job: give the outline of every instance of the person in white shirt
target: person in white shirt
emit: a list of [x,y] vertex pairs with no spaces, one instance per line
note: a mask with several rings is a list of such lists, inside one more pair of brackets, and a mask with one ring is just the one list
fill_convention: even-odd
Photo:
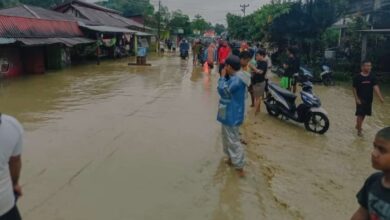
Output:
[[19,180],[22,164],[21,157],[23,141],[23,129],[20,123],[14,118],[7,115],[0,115],[0,220],[22,220],[16,205],[16,201],[17,197],[22,196],[22,190],[19,184]]

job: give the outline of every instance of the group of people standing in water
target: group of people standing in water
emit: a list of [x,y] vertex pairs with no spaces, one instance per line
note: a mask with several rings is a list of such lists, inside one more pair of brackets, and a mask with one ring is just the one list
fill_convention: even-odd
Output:
[[[220,77],[218,83],[218,92],[220,96],[219,106],[217,119],[222,125],[222,134],[223,150],[227,157],[226,163],[231,166],[234,167],[240,177],[245,177],[244,167],[245,165],[245,152],[243,147],[239,129],[243,122],[246,114],[245,101],[248,90],[251,96],[252,107],[255,107],[255,116],[260,112],[260,104],[266,88],[267,78],[267,73],[271,65],[264,49],[257,48],[253,53],[247,43],[242,43],[240,49],[230,49],[224,41],[218,50],[218,60]],[[385,220],[390,219],[390,126],[380,130],[375,136],[371,158],[373,168],[379,171],[368,178],[357,195],[357,199],[359,206],[358,210],[352,215],[352,220]],[[371,105],[374,91],[377,95],[383,104],[384,99],[379,89],[375,76],[371,74],[371,70],[372,66],[370,61],[364,61],[361,65],[361,73],[356,75],[353,80],[353,91],[356,103],[357,129],[360,137],[362,133],[362,124],[366,115],[371,115]],[[299,71],[300,63],[295,49],[292,48],[287,51],[288,57],[288,61],[283,65],[287,79],[287,89],[291,89],[295,94],[296,90],[296,83],[294,80],[293,75]]]
[[204,60],[199,62],[204,66],[204,72],[209,74],[210,70],[214,69],[214,64],[218,64],[218,72],[220,76],[218,83],[218,91],[220,98],[217,120],[222,124],[222,131],[223,149],[228,158],[226,161],[228,165],[233,166],[240,177],[244,177],[245,153],[242,145],[247,143],[242,140],[239,129],[243,122],[247,113],[245,101],[249,95],[251,98],[251,106],[254,110],[255,115],[259,114],[262,100],[265,94],[267,79],[267,74],[272,64],[265,50],[258,45],[251,47],[247,42],[242,42],[238,48],[226,41],[219,41],[218,46],[213,42],[203,49],[203,55],[201,47],[203,46],[200,41],[195,41],[193,45],[193,58],[194,65],[197,65],[199,55],[203,56]]

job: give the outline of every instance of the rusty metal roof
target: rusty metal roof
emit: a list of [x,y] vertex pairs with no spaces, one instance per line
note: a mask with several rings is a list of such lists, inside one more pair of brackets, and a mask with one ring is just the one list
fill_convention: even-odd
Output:
[[85,1],[75,0],[68,0],[63,3],[54,7],[53,10],[64,12],[64,10],[71,5],[78,5],[94,9],[102,11],[104,11],[112,13],[121,14],[121,12],[113,9],[102,6],[97,4],[89,3]]
[[125,28],[126,27],[137,27],[141,28],[145,27],[141,24],[130,19],[123,17],[122,16],[115,13],[105,12],[107,11],[102,11],[91,8],[84,7],[76,5],[71,6],[87,19],[106,26],[121,27]]
[[125,27],[129,26],[126,23],[111,16],[113,14],[111,13],[97,10],[89,8],[76,5],[72,5],[72,8],[79,12],[82,16],[91,21],[97,22],[98,23],[102,25],[117,27]]
[[128,27],[134,27],[142,29],[146,29],[150,30],[151,28],[146,27],[142,24],[131,19],[121,16],[121,12],[111,9],[107,8],[91,3],[87,3],[82,1],[76,0],[71,0],[53,9],[63,13],[71,13],[78,18],[80,17],[90,21],[90,22],[94,22],[99,24],[92,24],[84,21],[85,24],[90,25],[110,26],[117,27],[127,28]]
[[55,20],[74,21],[76,20],[73,16],[46,9],[34,6],[26,5],[20,5],[20,6],[9,8],[4,9],[0,10],[0,15],[17,16],[21,17],[34,18],[42,19]]
[[26,5],[21,5],[19,6],[0,10],[0,15],[16,16],[19,17],[34,18],[52,20],[74,21],[77,21],[82,22],[89,25],[98,25],[100,24],[86,19],[74,17],[73,15],[61,13],[59,12],[46,9],[34,6]]
[[42,19],[30,18],[19,17],[13,16],[8,16],[0,15],[0,37],[5,38],[44,38],[59,37],[63,38],[72,37],[82,37],[83,34],[78,25],[76,21],[59,21]]

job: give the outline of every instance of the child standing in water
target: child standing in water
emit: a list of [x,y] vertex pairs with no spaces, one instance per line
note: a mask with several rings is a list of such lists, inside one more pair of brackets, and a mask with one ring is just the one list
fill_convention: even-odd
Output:
[[371,156],[372,164],[372,168],[381,171],[372,175],[367,179],[359,193],[357,195],[358,203],[360,204],[360,208],[355,213],[352,218],[352,220],[386,220],[390,219],[390,127],[386,127],[378,132],[373,143],[373,150]]

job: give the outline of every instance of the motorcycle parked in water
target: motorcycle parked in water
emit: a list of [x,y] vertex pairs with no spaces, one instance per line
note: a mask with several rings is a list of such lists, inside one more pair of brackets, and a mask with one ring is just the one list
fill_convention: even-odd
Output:
[[293,93],[278,86],[277,84],[269,82],[267,96],[264,102],[266,106],[267,112],[272,116],[277,117],[280,115],[293,120],[300,123],[304,123],[305,127],[308,131],[320,134],[326,133],[329,128],[329,119],[325,110],[321,106],[321,102],[319,98],[313,94],[313,86],[311,82],[307,81],[300,84],[302,86],[301,97],[303,103],[296,107],[296,100],[297,96]]
[[[296,82],[300,83],[308,81],[312,81],[314,77],[312,73],[309,69],[304,67],[300,67],[300,71],[294,74],[293,77],[298,81]],[[275,65],[274,67],[273,65],[272,71],[279,77],[281,77],[285,76],[285,69],[282,67]]]
[[333,76],[333,72],[329,66],[327,65],[322,65],[322,71],[319,75],[322,83],[326,86],[331,86],[335,85],[335,82]]
[[188,58],[189,56],[189,54],[188,50],[181,50],[180,53],[180,57],[184,60]]
[[202,67],[206,61],[205,52],[206,48],[202,46],[199,53],[197,58],[199,63],[201,64]]
[[304,80],[307,79],[312,82],[315,83],[322,83],[326,86],[331,86],[335,85],[335,82],[333,76],[333,72],[329,66],[327,65],[322,65],[321,68],[321,72],[318,74],[313,74],[313,73],[309,68],[305,67],[301,67],[300,70],[300,75],[304,75],[305,76]]

